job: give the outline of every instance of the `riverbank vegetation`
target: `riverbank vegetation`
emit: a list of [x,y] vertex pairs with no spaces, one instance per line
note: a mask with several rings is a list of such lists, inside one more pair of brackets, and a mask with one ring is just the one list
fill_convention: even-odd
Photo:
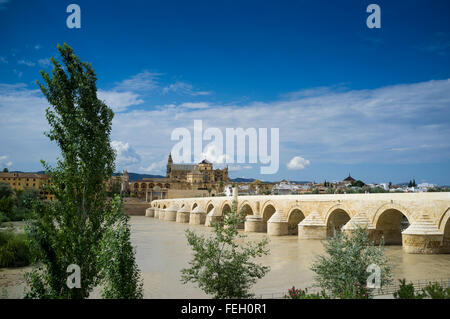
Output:
[[369,239],[367,231],[363,227],[358,227],[349,233],[345,232],[339,232],[332,238],[323,242],[325,255],[318,255],[311,268],[315,273],[315,286],[322,289],[321,294],[308,294],[306,290],[297,289],[293,288],[288,290],[287,298],[296,299],[325,299],[329,298],[350,299],[368,299],[372,297],[371,291],[367,286],[369,274],[367,270],[370,265],[375,265],[380,271],[380,285],[384,286],[392,283],[392,266],[384,253],[383,243],[376,245]]
[[184,284],[191,282],[197,284],[206,294],[210,295],[215,299],[246,298],[251,298],[253,295],[250,290],[257,280],[263,278],[271,269],[267,266],[261,265],[253,261],[254,259],[268,254],[269,250],[266,248],[268,241],[265,239],[259,242],[252,242],[242,243],[242,239],[247,236],[238,233],[238,226],[245,222],[245,215],[243,210],[237,213],[236,203],[233,202],[231,213],[223,215],[223,222],[213,222],[214,231],[211,237],[200,236],[190,230],[186,230],[186,236],[189,244],[193,251],[193,258],[189,263],[190,267],[181,270],[181,279]]
[[0,185],[0,223],[4,222],[13,221],[21,221],[27,218],[31,213],[32,207],[34,200],[39,199],[39,194],[38,190],[30,188],[26,188],[23,190],[13,190],[8,183],[3,183],[3,181]]
[[26,239],[26,235],[21,233],[15,233],[12,228],[5,230],[0,230],[0,268],[5,267],[21,267],[28,266],[31,261],[31,256],[29,248]]
[[393,295],[395,299],[425,299],[423,298],[432,299],[450,299],[450,287],[443,287],[440,283],[436,282],[430,282],[428,285],[421,289],[416,289],[412,283],[406,283],[406,279],[401,279],[403,280],[399,280],[400,284],[399,288]]

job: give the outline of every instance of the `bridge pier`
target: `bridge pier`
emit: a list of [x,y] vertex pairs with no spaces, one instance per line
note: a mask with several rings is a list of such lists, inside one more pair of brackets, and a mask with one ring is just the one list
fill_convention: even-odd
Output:
[[147,208],[146,211],[145,216],[148,217],[154,217],[155,209],[154,207],[149,207],[151,208]]
[[299,239],[319,239],[319,240],[327,238],[327,227],[325,222],[322,218],[318,212],[314,211],[307,216],[298,225],[298,235]]
[[206,217],[206,213],[201,210],[199,206],[198,206],[194,208],[190,214],[190,217],[189,224],[196,225],[203,225],[205,222]]
[[222,220],[222,217],[216,208],[214,208],[206,215],[205,222],[205,226],[210,227],[212,227],[214,222],[218,222]]
[[155,207],[154,216],[154,218],[159,219],[159,215],[160,209],[161,208]]
[[184,206],[178,210],[176,216],[176,222],[179,223],[189,223],[190,217],[190,213],[187,207],[185,206]]
[[176,216],[178,208],[175,204],[173,204],[165,210],[164,220],[169,221],[176,221]]
[[244,224],[244,231],[247,232],[266,232],[267,230],[267,224],[263,222],[263,218],[257,215],[246,215],[246,220]]
[[357,229],[358,226],[363,228],[367,231],[369,239],[373,241],[377,242],[376,237],[376,232],[375,228],[370,221],[367,216],[364,212],[357,214],[353,217],[342,227],[342,231],[343,231],[350,235],[351,234],[353,230]]
[[165,213],[167,208],[165,209],[160,209],[158,217],[160,220],[164,220],[165,217]]
[[444,235],[437,227],[430,217],[423,213],[418,220],[412,223],[407,229],[402,232],[402,248],[404,252],[414,254],[434,254],[445,253],[444,240]]
[[276,210],[275,212],[268,221],[267,224],[267,234],[273,236],[281,236],[288,235],[289,231],[288,230],[288,222],[282,211]]

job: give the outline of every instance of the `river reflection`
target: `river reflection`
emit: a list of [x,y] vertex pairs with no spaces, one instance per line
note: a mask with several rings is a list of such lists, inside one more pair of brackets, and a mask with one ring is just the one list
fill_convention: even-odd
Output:
[[[191,284],[183,285],[180,281],[180,270],[188,265],[191,255],[191,250],[187,243],[184,231],[188,228],[192,229],[199,233],[206,234],[211,232],[212,228],[201,226],[176,223],[140,216],[131,216],[132,240],[137,249],[137,261],[144,278],[144,298],[209,298],[200,289]],[[294,285],[302,288],[311,286],[313,283],[314,273],[309,269],[316,255],[323,253],[323,246],[319,240],[300,240],[295,236],[270,237],[270,255],[260,258],[259,262],[271,267],[271,271],[254,285],[253,291],[255,294],[278,293],[283,292]],[[394,277],[414,280],[450,278],[450,255],[420,255],[406,254],[402,252],[401,246],[386,246],[386,253],[394,265]],[[261,240],[267,234],[257,233],[246,233],[248,240]]]

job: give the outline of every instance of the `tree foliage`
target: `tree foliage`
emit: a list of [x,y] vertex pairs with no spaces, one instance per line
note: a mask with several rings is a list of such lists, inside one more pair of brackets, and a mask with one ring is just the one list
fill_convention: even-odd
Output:
[[[111,223],[106,221],[114,205],[108,201],[104,182],[113,174],[115,154],[110,144],[110,135],[113,112],[107,105],[97,98],[96,75],[90,64],[79,60],[69,45],[57,46],[62,58],[63,65],[51,57],[53,65],[52,76],[41,70],[44,84],[37,83],[51,106],[46,111],[46,116],[50,126],[50,131],[45,133],[60,149],[60,156],[54,169],[45,162],[41,161],[50,179],[50,184],[45,189],[54,195],[56,200],[49,203],[35,202],[33,218],[27,227],[27,232],[37,265],[27,277],[30,288],[26,296],[32,298],[87,298],[94,287],[109,279],[101,276],[109,273],[102,268],[106,266],[99,257],[105,233]],[[71,264],[79,265],[81,272],[81,288],[67,288],[67,267]]]
[[131,233],[129,223],[128,225],[129,217],[123,212],[121,198],[117,194],[113,200],[111,210],[106,213],[106,227],[101,245],[100,261],[102,266],[103,277],[107,279],[103,283],[104,289],[102,293],[102,298],[115,299],[139,299],[143,298],[143,285],[139,269],[135,261],[135,252],[130,242],[130,237]]
[[369,240],[367,232],[364,228],[359,227],[348,234],[345,232],[340,232],[334,237],[323,243],[325,249],[326,255],[319,255],[313,264],[311,269],[316,273],[315,279],[318,285],[329,292],[333,297],[348,298],[369,297],[369,292],[366,286],[369,273],[366,272],[368,265],[375,264],[380,267],[381,273],[381,285],[383,286],[392,282],[392,266],[387,258],[384,254],[383,244],[376,246]]
[[213,235],[207,237],[198,235],[190,230],[186,230],[186,236],[189,244],[192,248],[194,253],[189,268],[182,269],[182,283],[192,282],[197,284],[206,294],[211,295],[216,299],[239,298],[249,298],[253,296],[249,289],[256,283],[256,280],[262,278],[270,269],[269,267],[255,263],[253,259],[270,253],[266,247],[267,243],[267,239],[257,242],[252,242],[242,243],[242,239],[247,237],[238,233],[238,225],[243,223],[245,220],[244,210],[236,214],[236,205],[233,201],[232,213],[223,216],[223,224],[218,222],[213,223],[214,231]]

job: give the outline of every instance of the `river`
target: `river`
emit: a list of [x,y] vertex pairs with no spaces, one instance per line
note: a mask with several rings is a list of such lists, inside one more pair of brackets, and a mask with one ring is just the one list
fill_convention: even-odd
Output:
[[[196,225],[181,224],[142,216],[131,216],[132,241],[137,253],[136,258],[144,279],[144,298],[209,298],[200,289],[191,284],[183,285],[180,280],[180,270],[188,265],[191,255],[191,250],[187,243],[185,235],[185,229],[189,228],[201,234],[211,233],[212,228]],[[323,247],[321,242],[317,240],[300,240],[295,236],[270,237],[269,246],[270,254],[259,259],[260,263],[271,267],[271,271],[254,285],[253,291],[257,296],[262,295],[269,298],[272,293],[278,294],[285,292],[294,285],[300,288],[311,287],[314,281],[314,273],[309,269],[316,255],[323,253]],[[450,278],[450,254],[444,255],[421,255],[407,254],[402,252],[401,246],[386,246],[386,253],[395,267],[394,272],[394,278],[405,278],[409,281],[429,279],[439,279]],[[30,267],[11,269],[0,269],[0,297],[19,298],[23,295],[24,284],[21,276]],[[264,238],[267,234],[259,233],[244,233],[248,236],[245,240],[258,241]],[[93,293],[92,297],[99,297],[98,293]]]
[[[192,285],[183,285],[180,281],[180,270],[188,265],[191,255],[191,250],[187,243],[184,232],[188,228],[204,234],[210,233],[212,228],[201,226],[183,224],[134,215],[131,219],[132,229],[132,240],[137,248],[137,260],[144,277],[145,298],[203,298],[207,297],[200,289]],[[301,288],[313,286],[314,278],[314,273],[309,269],[316,255],[324,253],[321,241],[317,240],[299,240],[297,236],[269,237],[270,254],[259,259],[260,263],[271,267],[271,271],[254,285],[253,291],[256,295],[278,293],[285,292],[294,285]],[[403,253],[401,246],[386,246],[386,253],[395,267],[394,272],[394,278],[405,278],[409,281],[428,279],[437,279],[450,278],[450,255],[420,255]],[[267,234],[259,233],[244,233],[248,236],[246,240],[256,241],[264,238]]]

